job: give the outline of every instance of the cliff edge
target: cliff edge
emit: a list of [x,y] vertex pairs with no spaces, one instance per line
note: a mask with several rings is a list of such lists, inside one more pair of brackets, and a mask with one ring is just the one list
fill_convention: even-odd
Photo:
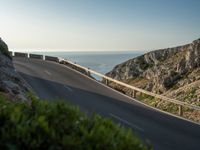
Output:
[[[198,103],[200,100],[200,39],[198,39],[189,44],[181,46],[171,48],[161,49],[149,52],[145,54],[129,60],[118,65],[114,67],[114,69],[108,73],[106,75],[118,80],[120,80],[134,86],[156,93],[161,94],[184,101],[192,103]],[[128,92],[126,89],[121,87],[121,90]]]

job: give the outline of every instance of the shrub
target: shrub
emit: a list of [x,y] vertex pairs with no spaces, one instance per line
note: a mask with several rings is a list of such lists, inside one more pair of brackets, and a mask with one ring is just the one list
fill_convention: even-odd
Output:
[[47,149],[58,150],[62,149],[73,150],[131,150],[144,150],[148,148],[133,134],[131,130],[128,130],[115,124],[109,119],[104,119],[98,115],[94,115],[91,117],[87,117],[85,114],[81,113],[77,107],[71,105],[61,101],[51,102],[46,101],[37,99],[32,97],[32,102],[31,106],[27,104],[23,103],[17,103],[6,101],[1,95],[0,98],[0,149],[10,149],[14,150],[29,149]]

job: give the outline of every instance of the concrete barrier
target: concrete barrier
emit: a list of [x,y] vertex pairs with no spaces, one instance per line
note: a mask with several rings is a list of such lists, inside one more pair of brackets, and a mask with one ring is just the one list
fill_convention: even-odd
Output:
[[45,60],[57,62],[59,62],[59,61],[58,57],[49,56],[45,56]]
[[29,58],[40,59],[42,60],[43,59],[43,55],[35,54],[29,54]]
[[17,57],[24,57],[28,58],[28,53],[26,53],[14,52],[14,56]]

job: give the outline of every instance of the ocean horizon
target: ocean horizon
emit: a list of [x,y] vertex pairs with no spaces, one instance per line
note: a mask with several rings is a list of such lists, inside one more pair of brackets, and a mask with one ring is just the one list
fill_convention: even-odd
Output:
[[110,51],[76,51],[74,52],[70,51],[67,51],[63,52],[29,52],[29,53],[46,55],[59,57],[65,59],[69,60],[78,64],[96,71],[100,73],[104,74],[112,70],[116,65],[121,63],[145,53],[145,51],[116,51],[118,52]]

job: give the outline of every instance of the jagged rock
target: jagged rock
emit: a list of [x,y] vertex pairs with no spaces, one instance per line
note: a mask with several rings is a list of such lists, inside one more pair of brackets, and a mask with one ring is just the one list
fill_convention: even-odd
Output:
[[[120,80],[130,84],[156,93],[163,94],[168,91],[176,87],[181,87],[196,81],[200,79],[200,72],[193,72],[200,67],[200,39],[198,39],[189,44],[177,47],[157,50],[149,52],[145,54],[129,60],[125,62],[114,67],[114,69],[108,73],[106,75],[118,80]],[[140,82],[141,80],[145,80],[145,82]]]
[[0,40],[0,92],[3,92],[9,94],[10,98],[11,96],[13,100],[26,101],[27,101],[27,97],[26,96],[27,92],[31,91],[31,89],[30,87],[21,77],[15,70],[13,66],[12,60],[9,54],[7,45],[6,44],[6,43],[1,40],[1,37]]
[[[188,103],[200,106],[200,39],[198,39],[189,44],[177,47],[158,50],[152,51],[145,54],[129,60],[114,67],[114,69],[108,73],[106,75],[134,86],[156,93]],[[147,97],[141,97],[141,95],[137,95],[138,99],[160,109],[173,111],[170,107],[171,104],[165,101],[151,101],[151,98]],[[183,114],[184,117],[200,122],[200,112],[196,110],[185,110]],[[131,96],[131,91],[130,89],[111,83],[108,85],[126,94]]]

